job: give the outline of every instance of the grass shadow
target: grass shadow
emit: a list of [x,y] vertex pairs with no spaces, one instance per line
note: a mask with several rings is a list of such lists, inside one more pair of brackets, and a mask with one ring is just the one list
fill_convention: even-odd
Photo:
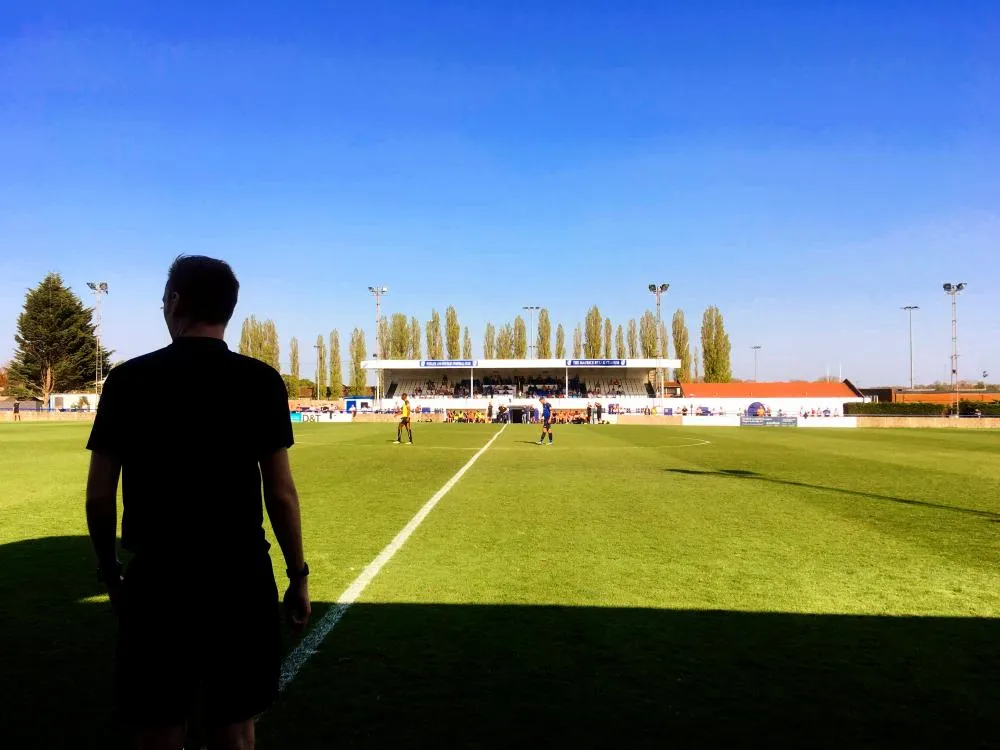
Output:
[[[0,748],[125,748],[125,737],[113,720],[114,647],[116,620],[104,588],[96,578],[96,563],[89,539],[85,536],[57,536],[0,544],[0,697]],[[321,617],[329,605],[321,603],[315,606],[316,617]],[[294,645],[292,636],[288,635],[289,649]]]
[[1000,521],[1000,513],[924,501],[861,491],[780,479],[763,475],[753,471],[736,469],[700,470],[677,468],[667,468],[666,472],[692,476],[708,476],[755,480],[775,484],[836,493],[844,495],[940,510],[975,516],[995,521]]
[[1000,621],[979,619],[839,616],[736,612],[540,606],[489,606],[418,604],[360,604],[352,607],[302,673],[258,726],[261,747],[453,747],[502,748],[548,744],[558,747],[710,747],[758,745],[788,747],[985,747],[996,740],[998,686],[993,669],[1000,654]]
[[0,597],[4,610],[0,642],[3,666],[0,670],[0,693],[3,697],[3,716],[0,727],[4,747],[114,747],[121,739],[113,727],[109,708],[111,704],[115,623],[110,603],[96,600],[106,592],[96,578],[96,564],[89,540],[84,536],[60,536],[16,542],[0,546]]
[[[391,747],[508,747],[517,744],[589,747],[741,746],[752,740],[773,746],[986,747],[996,742],[1000,621],[987,619],[826,616],[792,614],[579,607],[412,604],[358,604],[351,608],[286,693],[259,723],[260,748]],[[4,747],[121,747],[111,716],[114,621],[109,604],[94,600],[101,592],[86,536],[33,539],[0,546],[0,596],[5,612],[0,637],[0,689],[4,698],[0,734]],[[315,623],[331,605],[322,601],[315,606]]]

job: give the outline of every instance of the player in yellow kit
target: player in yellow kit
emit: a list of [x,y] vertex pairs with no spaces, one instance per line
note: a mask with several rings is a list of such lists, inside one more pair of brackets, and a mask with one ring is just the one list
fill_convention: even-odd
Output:
[[403,393],[401,396],[402,401],[401,416],[397,429],[397,439],[394,444],[401,444],[401,434],[404,426],[408,434],[409,440],[409,444],[413,443],[410,414],[410,406],[407,394]]

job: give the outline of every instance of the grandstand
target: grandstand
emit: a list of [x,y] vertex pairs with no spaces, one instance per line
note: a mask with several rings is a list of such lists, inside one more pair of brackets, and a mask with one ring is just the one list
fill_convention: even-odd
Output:
[[826,383],[791,382],[691,383],[663,383],[662,394],[657,393],[656,364],[668,369],[680,366],[677,360],[636,359],[630,360],[371,360],[363,363],[363,368],[381,373],[385,396],[374,408],[394,409],[402,392],[408,393],[419,411],[484,409],[484,399],[516,409],[533,404],[541,395],[551,400],[556,410],[578,411],[588,403],[601,404],[608,415],[669,415],[696,418],[735,417],[750,414],[814,417],[842,417],[846,403],[865,401],[864,395],[849,381]]
[[[544,396],[552,400],[556,408],[578,408],[583,400],[603,401],[657,401],[655,373],[657,366],[667,369],[679,367],[680,361],[669,359],[554,359],[538,360],[517,359],[513,360],[370,360],[363,363],[363,368],[382,373],[385,400],[395,400],[405,391],[427,408],[469,408],[480,399],[494,399],[513,404],[526,402]],[[665,392],[666,397],[676,396],[675,388]]]

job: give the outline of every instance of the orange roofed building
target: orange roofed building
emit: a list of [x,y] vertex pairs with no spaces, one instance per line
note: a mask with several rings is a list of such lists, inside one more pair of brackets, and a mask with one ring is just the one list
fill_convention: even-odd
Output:
[[680,384],[681,398],[694,399],[749,399],[758,400],[781,399],[843,399],[858,400],[864,398],[861,393],[848,379],[841,382],[810,382],[802,381],[778,382],[685,383]]

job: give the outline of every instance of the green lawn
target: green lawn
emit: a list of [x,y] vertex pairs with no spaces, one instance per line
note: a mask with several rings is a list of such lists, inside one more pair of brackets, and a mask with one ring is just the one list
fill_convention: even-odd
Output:
[[[987,432],[734,429],[572,426],[557,428],[555,446],[538,447],[535,428],[511,425],[435,509],[348,612],[259,727],[260,747],[507,747],[517,743],[594,747],[746,745],[1000,747],[1000,525],[1000,434]],[[109,747],[113,618],[96,582],[82,514],[86,428],[80,425],[0,425],[0,606],[4,607],[0,637],[0,737],[10,747]],[[419,509],[496,432],[492,426],[416,424],[416,446],[394,446],[391,425],[299,425],[293,461],[302,499],[316,620]]]

